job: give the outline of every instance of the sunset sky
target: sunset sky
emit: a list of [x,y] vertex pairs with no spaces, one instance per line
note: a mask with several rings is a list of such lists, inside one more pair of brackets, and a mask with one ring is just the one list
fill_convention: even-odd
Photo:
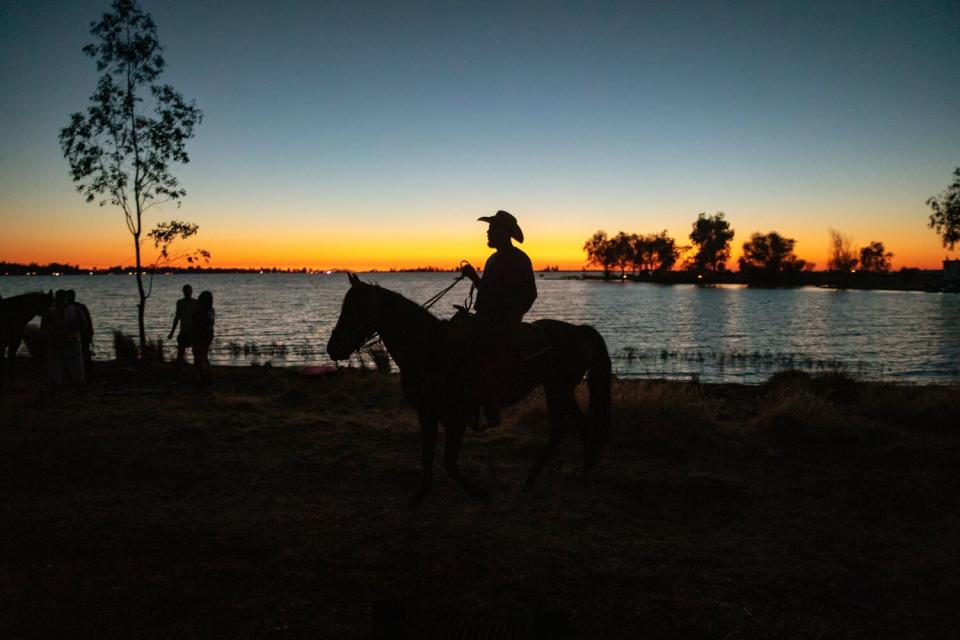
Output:
[[[578,269],[584,264],[583,241],[597,230],[650,233],[665,229],[684,243],[698,212],[724,211],[735,230],[734,257],[752,232],[774,230],[797,240],[796,253],[824,268],[830,227],[851,235],[857,247],[879,239],[894,253],[893,266],[937,267],[948,253],[927,223],[926,200],[946,189],[960,157],[960,3],[956,2],[562,2],[333,3],[143,0],[167,53],[164,80],[198,103],[205,117],[189,147],[191,164],[172,167],[188,192],[182,206],[150,211],[148,222],[181,218],[201,225],[197,244],[212,251],[214,266],[402,267],[455,265],[462,257],[481,264],[488,251],[479,217],[503,208],[517,215],[528,239],[523,246],[538,269],[548,263]],[[109,7],[108,0],[4,0],[0,13],[0,261],[56,261],[101,266],[132,262],[131,242],[118,209],[87,204],[74,189],[56,137],[73,112],[85,109],[98,77],[93,60],[82,54],[91,22]]]

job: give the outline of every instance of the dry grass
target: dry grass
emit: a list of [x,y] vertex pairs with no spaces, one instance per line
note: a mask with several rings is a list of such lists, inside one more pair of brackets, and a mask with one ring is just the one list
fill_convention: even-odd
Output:
[[211,392],[171,383],[170,369],[123,369],[113,364],[101,367],[86,397],[64,399],[54,407],[40,405],[25,383],[0,395],[0,550],[0,637],[368,637],[370,604],[381,597],[409,597],[428,608],[517,615],[539,608],[565,611],[578,638],[689,637],[942,637],[954,634],[957,622],[960,441],[953,419],[958,389],[859,384],[849,380],[782,374],[764,387],[616,381],[611,441],[599,469],[584,475],[578,438],[569,437],[531,495],[518,488],[549,429],[540,395],[508,410],[501,429],[467,436],[462,467],[495,494],[492,506],[473,502],[438,469],[438,489],[419,512],[404,507],[418,480],[419,438],[414,416],[400,398],[396,377],[348,370],[326,379],[303,378],[288,370],[263,368],[217,369]]

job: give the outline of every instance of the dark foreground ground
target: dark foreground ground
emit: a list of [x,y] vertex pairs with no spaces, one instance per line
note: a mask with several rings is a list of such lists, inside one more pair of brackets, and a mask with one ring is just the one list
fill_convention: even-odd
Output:
[[542,398],[509,410],[501,429],[466,437],[463,467],[494,492],[493,505],[476,504],[439,472],[439,489],[418,512],[405,505],[418,480],[419,438],[413,414],[400,402],[396,377],[347,370],[325,379],[305,378],[285,369],[219,369],[211,391],[164,384],[168,372],[128,370],[107,363],[86,395],[46,408],[22,382],[0,395],[0,637],[170,638],[175,637],[370,637],[370,604],[383,597],[406,597],[426,610],[523,617],[538,609],[565,612],[577,638],[736,638],[957,637],[960,585],[960,438],[956,424],[958,388],[854,384],[847,380],[784,375],[764,387],[717,386],[633,381],[614,385],[614,428],[605,459],[591,474],[581,472],[579,442],[571,436],[530,495],[518,488],[547,431]]

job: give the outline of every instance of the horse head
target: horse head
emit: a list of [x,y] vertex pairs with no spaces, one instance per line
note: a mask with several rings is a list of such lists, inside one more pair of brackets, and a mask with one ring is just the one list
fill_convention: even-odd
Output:
[[327,344],[327,353],[333,360],[346,360],[376,332],[376,293],[378,288],[363,282],[354,273],[348,273],[348,278],[351,286],[344,298],[339,318]]

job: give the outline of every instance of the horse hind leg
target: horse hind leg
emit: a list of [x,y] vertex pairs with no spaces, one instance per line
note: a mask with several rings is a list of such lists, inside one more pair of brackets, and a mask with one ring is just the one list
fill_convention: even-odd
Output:
[[574,388],[562,401],[563,413],[577,428],[579,433],[582,447],[584,469],[589,470],[595,467],[599,461],[602,447],[602,437],[591,419],[581,408],[576,399],[576,389]]

